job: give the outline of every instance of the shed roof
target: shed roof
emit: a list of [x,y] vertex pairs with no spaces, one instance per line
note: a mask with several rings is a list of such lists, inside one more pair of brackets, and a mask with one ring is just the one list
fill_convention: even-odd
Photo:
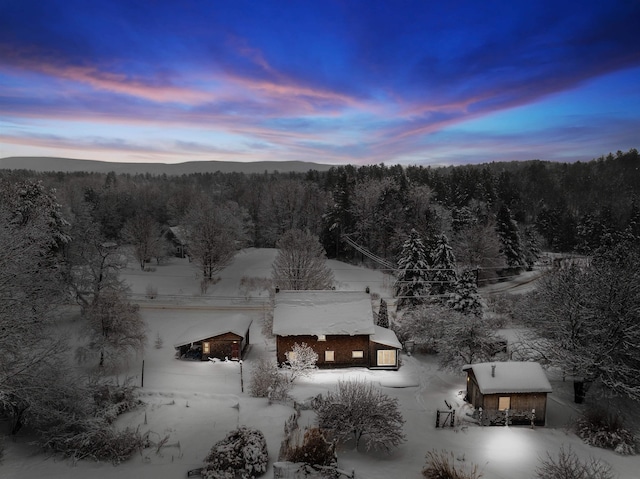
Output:
[[195,324],[182,333],[174,343],[175,348],[188,344],[228,333],[232,333],[244,338],[252,323],[252,319],[242,315],[237,314],[220,320],[203,320]]
[[370,337],[370,340],[375,343],[396,348],[401,350],[402,346],[397,337],[395,332],[387,328],[375,325],[374,328],[376,333]]
[[[482,394],[511,393],[553,392],[551,386],[544,371],[538,362],[518,362],[514,361],[512,362],[492,362],[467,365],[463,366],[464,371],[472,370]],[[495,375],[492,375],[492,367],[495,366]]]
[[364,292],[354,291],[281,291],[276,294],[273,325],[273,333],[280,336],[303,335],[371,335],[375,333],[372,308],[370,295]]

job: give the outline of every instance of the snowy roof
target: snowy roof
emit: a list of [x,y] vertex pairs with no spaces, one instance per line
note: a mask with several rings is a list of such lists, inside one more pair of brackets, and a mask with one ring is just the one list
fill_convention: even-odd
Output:
[[183,226],[179,225],[177,226],[173,226],[168,228],[174,236],[181,244],[185,244],[187,243],[186,238],[186,232]]
[[350,291],[332,291],[281,291],[276,294],[273,325],[273,334],[282,336],[301,335],[370,335],[375,333],[370,295],[364,292]]
[[188,344],[221,335],[229,332],[237,335],[243,337],[245,336],[253,320],[243,315],[237,314],[221,320],[203,320],[187,329],[173,344],[175,348]]
[[375,334],[370,337],[370,340],[375,343],[381,344],[387,346],[394,347],[398,349],[402,348],[401,344],[397,338],[395,332],[389,329],[375,325]]
[[[464,371],[472,370],[476,378],[481,394],[507,393],[552,392],[551,386],[544,371],[538,362],[517,362],[495,362],[466,365],[463,368]],[[495,366],[495,376],[492,376],[492,367]]]

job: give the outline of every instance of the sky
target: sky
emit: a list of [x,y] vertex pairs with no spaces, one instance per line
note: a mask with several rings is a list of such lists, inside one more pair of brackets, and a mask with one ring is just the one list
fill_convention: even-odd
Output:
[[0,0],[0,156],[50,156],[123,162],[248,161],[301,161],[331,164],[453,165],[516,160],[584,161],[640,146],[640,0],[506,0],[421,0],[220,1],[214,0]]

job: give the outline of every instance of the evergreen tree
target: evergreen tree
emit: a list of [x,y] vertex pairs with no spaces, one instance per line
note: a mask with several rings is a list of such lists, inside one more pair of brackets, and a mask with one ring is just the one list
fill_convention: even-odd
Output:
[[474,271],[468,270],[461,275],[460,279],[456,282],[454,291],[450,296],[447,302],[448,306],[461,313],[473,315],[479,317],[482,315],[482,305],[481,298],[477,291],[476,274]]
[[539,246],[538,238],[535,231],[533,227],[527,226],[524,230],[524,256],[528,270],[532,269],[535,262],[540,256],[541,252]]
[[427,251],[425,245],[415,229],[412,229],[408,239],[403,243],[398,262],[398,275],[394,285],[395,295],[398,298],[396,304],[398,310],[407,306],[414,306],[424,302],[428,293],[427,285],[429,265]]
[[377,320],[377,325],[385,328],[389,328],[389,321],[387,304],[385,300],[381,298],[380,305]]
[[496,218],[496,228],[501,244],[501,252],[505,257],[508,267],[516,269],[523,267],[525,263],[521,239],[516,222],[512,218],[510,210],[504,203],[498,211]]
[[455,268],[456,262],[455,256],[452,248],[449,244],[446,234],[441,234],[437,240],[435,247],[432,253],[431,259],[432,273],[431,278],[432,282],[430,290],[432,295],[446,295],[454,291],[457,278],[457,273]]

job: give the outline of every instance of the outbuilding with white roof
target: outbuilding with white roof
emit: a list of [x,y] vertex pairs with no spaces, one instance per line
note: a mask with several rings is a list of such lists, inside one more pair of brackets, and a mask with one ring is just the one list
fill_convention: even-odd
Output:
[[529,424],[544,425],[546,421],[546,413],[547,395],[553,391],[546,375],[540,364],[535,362],[514,362],[491,362],[466,365],[462,368],[467,374],[467,393],[466,398],[476,409],[482,424],[504,424],[506,419],[511,424]]

